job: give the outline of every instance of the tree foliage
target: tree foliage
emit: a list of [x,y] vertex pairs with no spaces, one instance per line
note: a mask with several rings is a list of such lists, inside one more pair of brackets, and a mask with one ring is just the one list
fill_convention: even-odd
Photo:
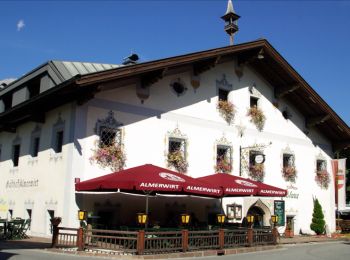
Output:
[[312,222],[310,226],[311,230],[312,230],[318,235],[323,234],[325,231],[325,224],[324,215],[322,211],[322,207],[319,202],[317,198],[315,198],[314,201],[314,206],[313,213]]

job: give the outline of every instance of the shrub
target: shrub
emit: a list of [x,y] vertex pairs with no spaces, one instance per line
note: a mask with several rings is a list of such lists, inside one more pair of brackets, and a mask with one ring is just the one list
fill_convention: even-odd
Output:
[[312,230],[318,235],[323,234],[325,231],[325,223],[324,216],[322,210],[322,208],[318,200],[319,199],[314,199],[314,206],[313,213],[312,222],[310,225],[311,230]]

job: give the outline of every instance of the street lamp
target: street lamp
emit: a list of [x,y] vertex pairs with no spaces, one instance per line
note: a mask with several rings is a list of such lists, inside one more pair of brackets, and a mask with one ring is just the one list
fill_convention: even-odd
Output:
[[225,216],[226,218],[225,214],[217,214],[217,221],[220,225],[221,227],[225,221]]
[[189,224],[190,220],[190,215],[185,213],[183,214],[181,214],[181,221],[182,225],[186,226],[185,225]]
[[278,221],[278,216],[276,215],[272,215],[271,218],[272,222],[274,225],[275,227],[276,225],[276,224]]
[[148,214],[142,213],[137,213],[137,218],[138,224],[143,225],[145,225],[147,221],[148,216],[146,215]]
[[249,227],[251,227],[254,221],[254,215],[247,215],[247,221],[249,225]]

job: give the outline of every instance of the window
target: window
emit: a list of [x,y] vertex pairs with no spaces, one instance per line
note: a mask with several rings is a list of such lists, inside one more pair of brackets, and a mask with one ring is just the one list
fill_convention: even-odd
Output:
[[219,145],[217,146],[216,163],[216,172],[221,173],[227,173],[231,172],[232,168],[231,155],[231,150],[232,150],[230,146]]
[[317,172],[318,172],[326,170],[326,161],[324,160],[317,160],[316,167]]
[[62,129],[61,131],[57,131],[56,134],[56,138],[55,145],[54,149],[56,153],[61,153],[62,151],[63,142],[64,132]]
[[8,219],[12,219],[13,217],[13,211],[14,210],[10,209],[8,211]]
[[17,167],[19,163],[20,151],[20,146],[21,145],[17,144],[13,146],[13,157],[12,159],[14,168],[15,167]]
[[169,153],[171,153],[179,151],[184,152],[184,150],[185,140],[176,138],[170,138],[169,141]]
[[260,154],[261,154],[261,152],[252,150],[252,151],[249,152],[249,165],[255,165],[257,164],[255,160],[255,157]]
[[53,226],[50,221],[52,219],[55,217],[55,213],[54,210],[47,210],[47,214],[49,226],[48,225],[49,229],[49,232],[47,233],[52,234],[53,232]]
[[258,101],[259,99],[255,97],[251,96],[250,99],[250,107],[253,108],[254,107],[258,107]]
[[40,139],[39,137],[35,137],[33,140],[32,147],[31,156],[33,157],[37,157],[38,155],[40,144]]
[[287,167],[294,166],[294,155],[290,154],[283,154],[283,167]]
[[27,212],[27,218],[30,220],[28,229],[30,230],[31,226],[32,214],[32,209],[28,209],[26,210]]
[[219,100],[223,101],[227,101],[228,99],[228,97],[229,91],[224,89],[219,88],[218,91],[218,96]]
[[121,142],[120,135],[121,137],[120,131],[119,129],[115,129],[102,126],[101,125],[99,134],[100,138],[99,145],[101,147],[110,146],[117,143],[118,144],[122,143]]

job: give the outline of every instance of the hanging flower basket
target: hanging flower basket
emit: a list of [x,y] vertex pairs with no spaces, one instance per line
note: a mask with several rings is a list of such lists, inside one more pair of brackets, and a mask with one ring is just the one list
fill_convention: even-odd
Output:
[[169,152],[167,156],[167,159],[168,167],[172,167],[176,169],[175,170],[182,173],[186,173],[187,172],[188,164],[181,151],[175,151],[173,152]]
[[295,182],[297,174],[297,172],[295,166],[287,166],[282,168],[282,172],[283,176],[286,181]]
[[229,125],[233,122],[235,114],[235,111],[234,106],[231,102],[223,100],[219,100],[217,104],[217,109],[218,109],[220,114],[223,118]]
[[232,171],[232,166],[230,162],[227,159],[223,158],[225,159],[220,159],[218,160],[216,165],[215,167],[215,171],[218,173],[228,173]]
[[328,189],[328,187],[330,183],[330,177],[329,173],[325,170],[319,170],[321,171],[316,171],[315,181],[320,187],[324,189]]
[[249,168],[249,176],[254,180],[259,181],[263,181],[264,177],[264,164],[256,164],[254,165],[250,165]]
[[93,154],[90,158],[90,162],[93,163],[97,163],[100,167],[105,168],[107,167],[114,171],[119,171],[123,169],[125,167],[126,157],[121,146],[117,144],[113,144],[109,146],[103,146],[93,150]]
[[263,111],[256,106],[252,106],[254,107],[249,108],[247,115],[251,117],[250,119],[250,123],[251,121],[256,126],[259,131],[262,131],[264,127],[266,119],[265,115],[264,115]]

